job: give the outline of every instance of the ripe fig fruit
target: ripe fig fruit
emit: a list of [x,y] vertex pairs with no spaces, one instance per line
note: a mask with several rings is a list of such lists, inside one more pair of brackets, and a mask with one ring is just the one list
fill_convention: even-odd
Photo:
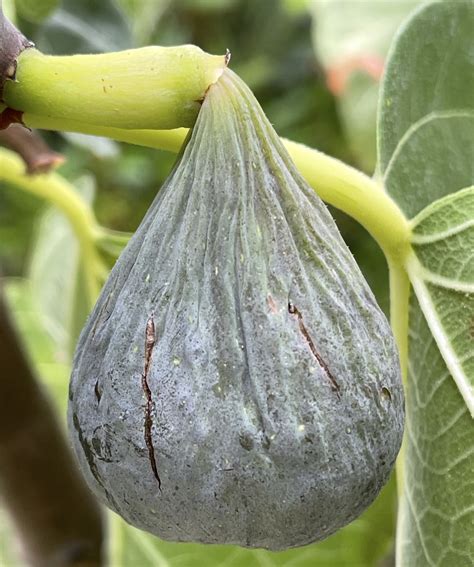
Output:
[[193,130],[176,166],[117,262],[84,329],[77,348],[70,389],[69,424],[73,444],[90,487],[103,502],[135,526],[169,540],[233,544],[279,550],[323,539],[358,516],[373,500],[389,476],[401,443],[404,411],[398,356],[389,326],[324,204],[303,180],[251,92],[234,73],[227,69],[217,83],[210,87]]

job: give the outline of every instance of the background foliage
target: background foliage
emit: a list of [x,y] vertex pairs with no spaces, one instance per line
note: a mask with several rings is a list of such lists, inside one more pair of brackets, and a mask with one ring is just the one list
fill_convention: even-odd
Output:
[[[376,162],[376,110],[382,67],[394,32],[418,1],[408,0],[399,2],[322,0],[312,2],[304,0],[117,0],[17,1],[8,3],[12,14],[15,10],[19,27],[45,52],[60,54],[109,51],[154,43],[162,45],[193,43],[211,53],[233,52],[232,67],[250,85],[279,134],[319,149],[371,173]],[[77,244],[69,226],[58,212],[47,210],[38,200],[3,183],[0,187],[0,265],[7,282],[6,289],[35,366],[64,414],[71,355],[84,308],[78,300],[81,285]],[[109,547],[112,567],[185,565],[228,566],[322,566],[373,567],[389,564],[393,550],[396,510],[394,478],[371,507],[360,519],[322,543],[277,554],[229,547],[160,542],[112,517]],[[59,171],[92,203],[100,223],[115,230],[134,231],[175,160],[175,155],[76,134],[46,134],[51,145],[68,159]],[[339,227],[384,310],[388,311],[387,271],[383,255],[364,230],[345,214],[332,210]],[[6,517],[0,518],[0,565],[18,565],[18,553]],[[423,357],[412,361],[411,373],[421,373],[425,364],[437,364],[440,382],[447,372],[432,340]],[[412,333],[417,352],[430,336],[415,300],[412,300]],[[395,178],[404,171],[402,166],[391,171],[393,196],[413,215],[431,201],[423,202],[416,211],[406,197],[396,192],[402,184]],[[454,403],[452,419],[457,416],[455,388],[442,397],[447,406]],[[432,410],[423,399],[421,404],[427,419],[436,419],[436,407]],[[396,145],[398,140],[390,127],[378,124],[391,139],[388,144]],[[435,400],[436,392],[421,384],[428,391],[429,400]],[[415,447],[414,461],[421,458]]]

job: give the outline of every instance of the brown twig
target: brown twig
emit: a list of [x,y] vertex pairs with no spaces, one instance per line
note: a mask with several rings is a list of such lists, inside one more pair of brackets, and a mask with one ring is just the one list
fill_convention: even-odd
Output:
[[42,389],[35,379],[23,351],[7,312],[7,308],[0,295],[0,496],[16,527],[29,563],[35,567],[56,567],[71,566],[94,567],[102,564],[102,527],[100,511],[96,502],[79,473],[50,403]]
[[4,16],[0,0],[0,100],[2,100],[3,94],[3,88],[6,81],[15,79],[16,71],[17,59],[21,52],[25,49],[33,46],[33,43],[26,39],[16,27]]
[[20,155],[26,164],[26,170],[28,174],[35,174],[46,173],[52,169],[56,168],[64,162],[64,157],[50,149],[44,140],[35,131],[31,131],[18,124],[13,124],[6,130],[0,130],[0,146],[6,146]]
[[[0,130],[8,129],[0,132],[0,145],[5,145],[20,154],[26,163],[28,173],[44,173],[62,163],[63,159],[60,155],[50,150],[44,141],[36,134],[18,125],[22,123],[22,112],[7,107],[0,114]],[[15,80],[17,65],[17,58],[23,50],[33,46],[9,20],[4,16],[0,0],[0,101],[2,100],[4,84],[9,80]]]

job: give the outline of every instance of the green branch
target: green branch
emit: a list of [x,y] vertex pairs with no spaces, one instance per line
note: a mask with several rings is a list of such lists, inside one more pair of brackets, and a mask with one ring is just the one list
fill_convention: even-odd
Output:
[[218,80],[227,63],[227,56],[211,56],[195,46],[187,45],[178,47],[150,47],[106,54],[62,56],[47,56],[34,49],[27,49],[17,59],[16,81],[6,81],[3,98],[7,106],[25,113],[63,120],[77,120],[90,124],[123,128],[143,128],[166,129],[193,125],[208,87]]

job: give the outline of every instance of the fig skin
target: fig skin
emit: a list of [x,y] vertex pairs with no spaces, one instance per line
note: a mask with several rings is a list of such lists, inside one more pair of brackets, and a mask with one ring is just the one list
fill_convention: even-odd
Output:
[[229,70],[209,89],[194,129],[175,168],[115,266],[84,329],[77,348],[70,387],[68,418],[71,438],[82,469],[94,494],[131,524],[167,540],[227,544],[280,550],[321,540],[356,518],[374,499],[389,476],[402,440],[404,409],[398,357],[391,330],[324,204],[301,177],[249,89]]

